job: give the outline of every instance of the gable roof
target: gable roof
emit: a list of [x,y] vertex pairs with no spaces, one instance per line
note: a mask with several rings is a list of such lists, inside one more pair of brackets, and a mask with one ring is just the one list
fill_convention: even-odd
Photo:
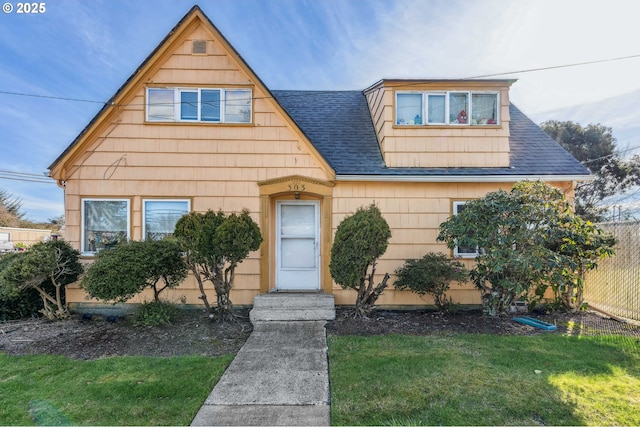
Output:
[[461,180],[479,177],[493,177],[497,180],[508,179],[534,178],[551,180],[559,178],[577,180],[586,179],[590,173],[586,168],[511,103],[509,109],[511,118],[510,125],[510,168],[414,168],[410,167],[394,168],[386,167],[379,146],[366,99],[362,91],[275,91],[271,92],[335,171],[338,178],[362,176],[378,176],[382,179],[397,177],[416,178],[420,176],[427,178],[440,177],[444,180]]
[[103,106],[62,153],[56,158],[48,168],[50,170],[56,167],[61,160],[72,150],[104,114],[114,105],[119,97],[136,77],[169,40],[191,15],[193,15],[196,11],[201,12],[200,6],[194,5],[183,17],[167,34],[160,43],[156,46],[124,83],[123,83],[109,100],[105,102]]
[[81,148],[108,120],[112,114],[117,114],[117,108],[143,79],[160,56],[168,50],[188,25],[197,18],[204,22],[260,89],[267,94],[266,98],[300,136],[311,152],[331,175],[335,174],[338,179],[401,179],[412,180],[472,181],[483,177],[496,180],[541,179],[554,180],[583,180],[589,178],[589,171],[511,103],[510,108],[510,167],[500,168],[438,168],[386,167],[379,147],[369,108],[363,91],[293,91],[285,90],[271,91],[260,79],[197,5],[192,7],[106,103],[74,140],[49,167],[52,176],[60,181],[66,179],[65,164],[82,153]]
[[318,152],[316,147],[305,137],[287,113],[274,98],[270,90],[207,16],[198,5],[194,5],[163,39],[105,104],[71,143],[53,162],[48,168],[51,172],[51,176],[60,181],[66,179],[64,170],[66,162],[81,152],[81,148],[110,116],[117,113],[118,107],[126,103],[125,99],[133,94],[135,88],[139,85],[144,84],[144,80],[165,52],[170,51],[174,45],[187,30],[189,25],[197,21],[202,22],[226,51],[237,63],[239,67],[259,89],[266,94],[265,100],[272,105],[295,132],[300,134],[301,140],[307,147],[311,155],[320,163],[320,167],[326,171],[330,177],[334,174],[325,158]]

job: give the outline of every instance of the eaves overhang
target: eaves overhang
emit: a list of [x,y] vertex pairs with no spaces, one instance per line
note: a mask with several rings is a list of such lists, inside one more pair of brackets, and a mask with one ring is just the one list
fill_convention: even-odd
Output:
[[529,180],[530,181],[543,181],[547,182],[566,181],[590,181],[594,179],[593,175],[336,175],[335,181],[344,181],[395,182],[454,183],[466,183],[513,182]]

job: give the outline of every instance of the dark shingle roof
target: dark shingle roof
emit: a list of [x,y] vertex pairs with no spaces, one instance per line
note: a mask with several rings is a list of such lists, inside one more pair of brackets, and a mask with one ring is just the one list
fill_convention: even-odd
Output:
[[361,91],[272,91],[272,94],[331,166],[339,174],[376,174],[385,167],[365,97]]
[[279,91],[271,91],[277,100],[335,171],[337,175],[440,176],[569,176],[589,176],[589,171],[520,111],[514,105],[510,105],[510,167],[506,168],[387,168],[381,154],[366,99],[362,91]]

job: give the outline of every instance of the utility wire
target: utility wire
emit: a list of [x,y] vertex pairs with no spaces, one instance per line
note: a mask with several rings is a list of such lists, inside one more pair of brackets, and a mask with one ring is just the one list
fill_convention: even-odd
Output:
[[[459,80],[463,80],[478,79],[513,74],[518,74],[564,68],[580,66],[639,58],[640,54],[636,54],[627,56],[598,60],[543,67],[514,71],[466,77]],[[44,95],[4,91],[0,90],[0,94],[40,98],[58,100],[78,102],[94,103],[106,105],[110,101],[101,101],[73,98],[57,96]],[[281,95],[282,98],[289,97],[305,96],[309,94],[327,92],[323,90],[317,90],[315,91],[302,91],[303,93],[285,95]],[[418,81],[411,81],[396,87],[408,87],[422,84]],[[265,97],[256,97],[251,99],[257,100],[260,99],[275,99],[266,95]],[[126,104],[132,106],[146,104]],[[165,103],[168,104],[182,104],[179,102],[175,103]],[[113,103],[110,105],[119,105]]]
[[54,184],[55,180],[45,176],[37,174],[18,172],[4,170],[0,170],[0,179],[12,180],[24,182],[28,182],[48,184]]
[[0,175],[0,179],[11,180],[22,182],[28,182],[46,184],[52,184],[56,183],[53,180],[49,181],[32,180],[23,178],[14,178],[3,176]]
[[588,65],[599,63],[611,62],[616,61],[629,59],[636,58],[640,57],[640,54],[636,54],[627,56],[607,59],[590,61],[584,62],[544,67],[515,71],[490,74],[476,76],[465,78],[466,79],[474,79],[498,76],[512,74],[518,74],[541,71],[579,66]]
[[625,153],[631,151],[640,149],[640,145],[635,147],[630,147],[626,149],[622,150],[619,150],[611,154],[607,155],[597,158],[581,162],[583,164],[587,164],[591,163],[608,158],[616,156],[620,154]]
[[13,171],[0,169],[0,173],[5,173],[24,176],[38,178],[47,178],[47,175],[31,173]]
[[49,99],[69,101],[92,103],[105,104],[108,102],[91,100],[64,97],[44,95],[14,92],[4,91],[0,91],[0,94],[12,95],[17,96],[31,97]]

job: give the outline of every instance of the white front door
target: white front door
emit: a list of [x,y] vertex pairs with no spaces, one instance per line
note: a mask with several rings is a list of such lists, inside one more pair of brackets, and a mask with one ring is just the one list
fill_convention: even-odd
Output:
[[320,259],[319,236],[320,225],[319,218],[319,201],[276,201],[276,208],[276,289],[281,290],[320,290]]

